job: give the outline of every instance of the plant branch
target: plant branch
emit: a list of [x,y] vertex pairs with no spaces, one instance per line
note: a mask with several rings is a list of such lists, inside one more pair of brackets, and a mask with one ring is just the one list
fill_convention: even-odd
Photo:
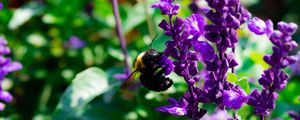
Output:
[[122,32],[121,22],[120,17],[118,6],[118,1],[116,0],[112,0],[112,3],[114,15],[116,23],[116,27],[117,33],[121,46],[122,51],[124,55],[125,68],[125,72],[128,76],[130,72],[129,60],[128,59],[128,55],[126,47],[126,40]]

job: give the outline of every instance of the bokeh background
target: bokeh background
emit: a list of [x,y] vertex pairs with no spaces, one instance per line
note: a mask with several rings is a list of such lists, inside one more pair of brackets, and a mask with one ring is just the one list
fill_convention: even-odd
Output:
[[[19,61],[24,65],[22,70],[9,75],[2,85],[4,89],[8,90],[14,95],[14,101],[8,104],[5,110],[0,112],[1,118],[14,119],[34,119],[38,120],[43,119],[84,119],[88,120],[97,119],[185,119],[182,117],[175,117],[168,114],[155,111],[156,107],[168,104],[166,99],[169,97],[179,98],[187,88],[183,80],[175,75],[170,75],[175,82],[174,86],[168,91],[161,93],[150,92],[143,88],[138,88],[130,93],[124,93],[116,92],[122,80],[114,79],[123,72],[124,66],[124,58],[116,32],[114,16],[113,15],[111,0],[2,0],[4,7],[0,12],[0,35],[7,39],[12,50],[11,56],[14,60]],[[119,0],[119,8],[122,21],[122,29],[125,35],[131,65],[135,57],[141,52],[147,50],[152,39],[155,35],[159,35],[153,42],[153,48],[162,51],[164,48],[164,42],[169,39],[163,35],[163,31],[159,29],[157,25],[163,17],[158,10],[150,9],[150,5],[157,0]],[[240,64],[238,68],[238,77],[249,80],[249,90],[255,88],[262,88],[256,83],[263,70],[269,67],[262,59],[263,55],[271,52],[271,44],[265,37],[252,35],[245,27],[239,31],[240,37],[239,47],[237,47],[237,57]],[[73,99],[71,98],[64,98],[69,94],[73,95],[75,93],[68,91],[68,87],[72,87],[72,81],[78,73],[92,66],[97,67],[98,75],[106,78],[109,84],[109,89],[102,93],[93,97],[77,109],[68,110],[72,112],[61,112],[55,108],[65,99]],[[264,19],[271,18],[274,22],[283,21],[294,22],[300,25],[300,0],[241,0],[243,3],[253,15]],[[279,117],[285,119],[289,119],[287,111],[300,111],[299,89],[300,81],[299,73],[286,69],[287,72],[291,74],[291,78],[286,89],[280,92],[280,96],[277,102],[277,106],[271,116],[275,118]],[[192,0],[176,0],[182,6],[178,16],[185,18],[191,14],[188,6]],[[252,113],[252,108],[246,105],[237,112],[245,119],[257,119]],[[200,105],[206,108],[211,112],[214,111],[214,104]],[[299,29],[293,38],[299,43],[300,39]],[[86,84],[84,80],[81,84]],[[293,54],[298,53],[295,50]],[[294,69],[300,69],[298,66]]]

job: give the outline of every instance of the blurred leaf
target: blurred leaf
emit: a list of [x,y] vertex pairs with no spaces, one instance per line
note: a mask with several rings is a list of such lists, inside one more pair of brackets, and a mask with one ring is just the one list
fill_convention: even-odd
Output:
[[236,74],[228,72],[228,74],[227,81],[231,83],[236,84],[238,83],[238,78]]
[[124,32],[126,33],[130,31],[135,27],[140,24],[144,21],[145,21],[146,16],[145,15],[145,9],[146,9],[142,3],[140,2],[139,1],[136,5],[132,6],[124,6],[127,14],[128,14],[127,19],[125,19],[122,25],[124,26],[123,29]]
[[257,64],[261,65],[264,69],[270,68],[270,64],[269,66],[263,59],[263,54],[259,53],[259,51],[252,51],[250,54],[250,59]]
[[143,106],[139,106],[136,108],[136,112],[141,116],[144,118],[147,118],[148,117],[148,113],[145,107]]
[[71,84],[63,94],[61,97],[59,102],[54,113],[53,114],[53,119],[56,120],[62,120],[67,118],[73,114],[73,113],[82,108],[97,96],[107,91],[109,87],[107,77],[104,71],[98,68],[92,67],[82,72],[77,75]]
[[13,16],[10,21],[8,25],[9,29],[15,29],[22,25],[26,22],[32,18],[30,17],[32,17],[40,13],[43,9],[43,5],[41,5],[35,2],[30,2],[30,3],[23,7],[19,8],[14,12]]
[[241,87],[246,93],[250,93],[251,91],[249,83],[247,79],[248,78],[242,78],[238,79],[237,75],[233,73],[228,72],[230,73],[228,73],[227,81],[234,84],[241,86]]
[[33,33],[27,36],[27,42],[34,46],[34,47],[39,48],[45,46],[47,43],[47,41],[43,35],[39,33]]
[[249,83],[247,78],[242,78],[238,80],[238,86],[239,84],[248,95],[251,91]]
[[237,111],[238,115],[242,117],[241,118],[245,119],[248,118],[249,118],[249,117],[252,113],[253,110],[252,107],[247,104],[245,104],[238,110]]
[[83,49],[83,58],[86,65],[89,66],[93,64],[94,64],[94,57],[93,53],[91,49],[86,47],[86,48]]
[[114,48],[110,47],[109,47],[107,51],[108,51],[108,54],[120,61],[123,61],[124,60],[124,56],[121,50],[119,49]]

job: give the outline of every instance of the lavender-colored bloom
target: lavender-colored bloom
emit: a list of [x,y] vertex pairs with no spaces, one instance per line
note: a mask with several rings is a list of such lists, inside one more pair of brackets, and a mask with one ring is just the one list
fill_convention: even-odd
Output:
[[237,85],[237,89],[229,90],[224,90],[222,94],[222,104],[229,108],[238,109],[240,108],[247,99],[247,94],[238,86]]
[[0,2],[0,10],[3,9],[4,5],[3,7],[3,3]]
[[204,18],[198,14],[194,14],[192,15],[186,19],[185,25],[185,29],[189,34],[194,35],[202,34],[204,30],[204,26],[205,22],[204,23]]
[[293,35],[296,31],[298,27],[297,24],[293,23],[291,23],[279,22],[278,25],[278,29],[284,33],[288,35]]
[[173,0],[162,0],[158,2],[157,2],[152,5],[152,8],[159,8],[161,10],[161,14],[164,15],[177,15],[178,13],[178,12],[180,5],[178,4],[173,4],[175,5],[172,4]]
[[296,58],[296,62],[290,66],[291,71],[296,75],[300,76],[300,68],[299,70],[300,66],[300,52],[298,52],[298,54],[294,57]]
[[249,21],[248,26],[249,30],[253,32],[258,35],[262,35],[266,33],[267,26],[265,22],[257,17],[254,17],[253,19]]
[[[251,31],[257,34],[266,34],[274,45],[273,48],[273,54],[264,56],[264,61],[269,64],[272,68],[266,69],[259,80],[259,84],[263,85],[263,89],[260,93],[258,90],[254,90],[249,96],[248,104],[254,107],[254,111],[256,115],[267,116],[269,115],[271,111],[275,108],[275,102],[278,96],[277,91],[281,90],[285,88],[287,84],[288,76],[286,73],[280,70],[296,62],[296,58],[293,56],[289,56],[288,53],[294,49],[299,45],[294,41],[293,41],[291,36],[296,32],[297,26],[296,24],[292,23],[278,22],[278,30],[274,31],[272,27],[273,23],[269,21],[264,22],[258,18],[255,18],[252,23],[248,25]],[[261,31],[253,28],[259,28],[259,25],[263,25]]]
[[169,98],[168,100],[171,105],[164,106],[162,107],[156,108],[157,111],[163,112],[167,112],[174,115],[178,115],[182,116],[187,114],[187,103],[188,105],[187,101],[182,98],[181,98],[178,103],[175,99],[171,98]]
[[205,15],[212,23],[210,24],[206,24],[204,28],[205,34],[205,38],[216,45],[218,51],[217,55],[208,61],[204,61],[204,63],[208,72],[204,82],[204,89],[208,91],[207,101],[216,103],[220,109],[224,109],[226,107],[235,109],[239,109],[246,100],[247,98],[245,92],[236,85],[227,82],[227,72],[230,68],[233,69],[238,64],[234,58],[234,53],[226,53],[228,48],[235,48],[235,46],[238,41],[237,30],[243,23],[250,18],[250,14],[240,5],[239,1],[210,0],[206,0],[208,4],[212,9],[208,11]]
[[69,47],[73,49],[78,49],[82,48],[87,44],[85,42],[76,36],[71,36],[68,42]]
[[[250,19],[251,15],[241,4],[239,0],[206,0],[210,8],[205,10],[204,14],[210,22],[205,23],[205,19],[200,14],[193,14],[185,20],[176,16],[179,8],[178,4],[172,4],[173,0],[161,0],[153,4],[152,8],[159,8],[162,15],[167,15],[168,19],[160,22],[159,27],[163,29],[165,35],[172,38],[165,43],[166,47],[163,53],[163,59],[159,62],[163,67],[170,68],[164,74],[169,74],[172,70],[178,75],[183,77],[188,86],[187,90],[178,102],[173,99],[169,99],[170,105],[157,108],[158,111],[165,112],[175,115],[183,115],[194,120],[202,118],[206,111],[198,107],[199,103],[216,103],[219,109],[226,109],[224,108],[239,109],[246,102],[250,105],[254,106],[255,114],[264,116],[270,114],[271,110],[275,108],[275,102],[278,96],[277,91],[285,88],[288,79],[288,75],[280,70],[296,61],[295,57],[288,56],[288,53],[297,47],[297,43],[293,41],[291,35],[295,33],[297,25],[290,23],[278,23],[279,30],[273,30],[273,22],[270,20],[264,21],[256,17],[251,20],[248,26],[249,30],[259,35],[266,34],[274,45],[273,50],[273,54],[264,56],[265,62],[269,64],[272,68],[265,70],[259,82],[263,87],[263,91],[254,90],[248,97],[240,86],[227,82],[227,73],[230,69],[234,73],[234,69],[238,64],[234,56],[235,47],[238,41],[237,29],[243,24]],[[198,68],[198,62],[203,62],[205,66],[205,77]],[[204,79],[204,85],[196,86],[202,76]],[[195,13],[199,13],[199,9],[195,9],[195,4],[191,4]],[[227,50],[232,48],[232,52]],[[169,59],[170,56],[174,59]],[[214,49],[212,45],[216,46]]]
[[297,113],[296,113],[292,111],[291,111],[287,113],[289,114],[288,115],[294,120],[300,120],[300,111]]
[[[0,37],[0,85],[3,80],[4,80],[5,76],[11,72],[13,72],[22,69],[22,67],[21,63],[17,62],[11,62],[13,61],[9,58],[4,57],[4,55],[10,54],[10,49],[7,45],[7,41],[4,38]],[[11,102],[13,98],[11,94],[10,93],[3,90],[1,86],[0,87],[0,100],[4,101],[5,102]],[[0,101],[0,110],[3,110],[5,106],[3,102],[2,104]]]
[[228,111],[222,110],[218,110],[213,113],[213,114],[209,116],[210,115],[205,115],[202,120],[232,120],[232,117],[226,112]]

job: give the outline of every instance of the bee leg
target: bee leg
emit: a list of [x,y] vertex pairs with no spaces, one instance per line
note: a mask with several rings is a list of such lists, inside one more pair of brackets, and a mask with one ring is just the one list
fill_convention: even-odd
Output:
[[166,67],[163,67],[162,69],[158,71],[155,75],[155,78],[161,78],[159,77],[163,76],[164,72],[166,71]]

